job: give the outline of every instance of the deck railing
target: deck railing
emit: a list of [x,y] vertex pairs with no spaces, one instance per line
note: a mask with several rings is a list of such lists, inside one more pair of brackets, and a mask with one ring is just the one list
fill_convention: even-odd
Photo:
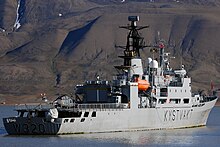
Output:
[[38,109],[39,110],[48,109],[53,108],[53,105],[49,104],[44,104],[38,103],[40,104],[35,103],[37,104],[18,104],[14,106],[14,110],[18,111],[19,110],[25,110],[29,111]]
[[76,107],[80,110],[94,110],[99,111],[114,110],[120,110],[127,109],[129,108],[127,103],[118,104],[114,103],[107,103],[105,104],[80,104]]
[[[119,110],[127,109],[129,108],[128,103],[123,103],[119,104],[113,103],[105,103],[99,104],[95,103],[97,104],[77,104],[73,106],[75,107],[56,107],[58,108],[66,110],[82,111],[87,110],[87,111],[90,110],[99,111],[114,110],[121,111]],[[39,103],[41,104],[22,104],[16,105],[14,106],[14,110],[19,111],[19,110],[28,111],[43,110],[47,110],[51,108],[54,108],[55,106],[51,104],[43,104]]]

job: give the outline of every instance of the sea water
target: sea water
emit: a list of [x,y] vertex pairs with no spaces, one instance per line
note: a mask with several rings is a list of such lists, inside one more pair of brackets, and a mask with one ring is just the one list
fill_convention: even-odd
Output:
[[2,120],[3,117],[14,116],[16,115],[16,111],[15,113],[12,106],[0,106],[0,147],[46,147],[67,147],[90,146],[102,146],[106,147],[125,146],[194,146],[200,146],[216,147],[220,146],[220,107],[214,107],[210,114],[207,124],[207,126],[203,127],[183,129],[162,130],[142,131],[128,132],[106,133],[82,134],[67,135],[51,136],[18,136],[14,136],[8,135],[4,128]]

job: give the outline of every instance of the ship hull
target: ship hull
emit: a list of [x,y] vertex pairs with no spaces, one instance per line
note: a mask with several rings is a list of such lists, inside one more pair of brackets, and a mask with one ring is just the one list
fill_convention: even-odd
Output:
[[[37,117],[30,118],[26,117],[12,117],[3,119],[6,131],[11,135],[50,135],[82,133],[108,132],[129,131],[145,130],[164,129],[182,128],[205,126],[210,112],[216,103],[217,99],[211,101],[192,107],[173,107],[173,106],[150,108],[143,108],[134,110],[130,109],[107,109],[99,110],[101,109],[86,110],[82,111],[82,116],[75,118],[57,118],[52,122],[48,122],[46,119]],[[85,112],[89,115],[85,117]],[[96,115],[92,116],[95,111]]]

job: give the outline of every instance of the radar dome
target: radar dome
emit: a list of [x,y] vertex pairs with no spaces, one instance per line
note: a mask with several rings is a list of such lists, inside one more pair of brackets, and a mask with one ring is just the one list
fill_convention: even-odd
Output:
[[150,64],[152,60],[152,58],[148,58],[148,64]]
[[152,60],[150,63],[150,68],[158,68],[158,62],[156,60]]

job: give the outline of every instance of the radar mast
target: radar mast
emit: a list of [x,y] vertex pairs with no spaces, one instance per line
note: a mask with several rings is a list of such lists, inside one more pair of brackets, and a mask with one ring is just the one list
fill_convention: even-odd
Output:
[[119,28],[123,28],[129,30],[129,32],[127,36],[127,42],[126,46],[118,46],[124,49],[124,56],[119,56],[119,57],[124,59],[124,65],[122,66],[115,66],[115,68],[120,69],[127,69],[131,67],[131,59],[136,58],[140,58],[140,49],[144,49],[142,48],[146,47],[144,42],[144,38],[140,36],[139,32],[138,31],[145,28],[147,28],[150,26],[137,26],[137,22],[139,21],[139,16],[129,16],[127,20],[131,22],[131,24],[127,26],[122,26]]

